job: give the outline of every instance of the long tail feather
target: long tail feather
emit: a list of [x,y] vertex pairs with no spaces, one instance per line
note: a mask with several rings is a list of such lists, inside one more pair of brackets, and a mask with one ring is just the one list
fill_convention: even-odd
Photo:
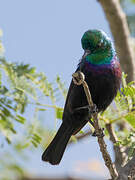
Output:
[[69,140],[72,134],[73,130],[72,128],[68,126],[64,123],[63,122],[59,129],[57,133],[54,138],[50,144],[44,152],[42,156],[42,160],[45,161],[47,161],[53,165],[59,164],[61,160],[66,147]]

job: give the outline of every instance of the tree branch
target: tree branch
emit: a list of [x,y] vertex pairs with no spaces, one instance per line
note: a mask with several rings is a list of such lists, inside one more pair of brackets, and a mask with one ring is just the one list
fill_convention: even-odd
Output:
[[113,35],[115,41],[115,45],[117,53],[119,57],[121,66],[123,70],[127,75],[128,73],[127,81],[129,82],[134,80],[135,78],[135,64],[133,50],[130,45],[130,34],[128,26],[126,19],[126,17],[120,5],[119,0],[98,0],[102,6],[110,26],[111,31]]
[[111,123],[107,124],[106,123],[106,128],[108,132],[110,137],[110,141],[113,143],[113,147],[115,154],[115,165],[117,169],[118,172],[121,168],[121,165],[122,167],[125,163],[127,159],[127,156],[125,152],[124,153],[125,149],[122,145],[117,146],[119,145],[115,145],[118,140],[118,139],[114,131]]
[[[78,140],[76,141],[79,141],[83,139],[88,136],[92,135],[92,131],[90,130],[82,134],[78,135],[77,135],[74,137]],[[72,144],[74,141],[71,139],[68,144]]]
[[[93,120],[93,125],[95,129],[96,134],[98,139],[98,143],[100,147],[100,150],[102,154],[105,164],[107,167],[113,180],[117,178],[118,175],[115,167],[111,160],[111,158],[107,150],[107,145],[105,143],[103,136],[103,131],[100,127],[98,121],[98,113],[96,112],[94,112],[91,114],[94,121]],[[82,84],[84,88],[85,93],[88,101],[88,103],[90,107],[90,109],[93,109],[94,105],[92,99],[89,88],[85,80],[84,81],[85,77],[84,74],[82,72],[78,71],[72,75],[73,77],[73,81],[76,85],[80,85]]]

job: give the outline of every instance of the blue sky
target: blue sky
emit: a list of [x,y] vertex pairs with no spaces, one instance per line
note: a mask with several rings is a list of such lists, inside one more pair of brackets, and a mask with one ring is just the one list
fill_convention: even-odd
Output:
[[[5,56],[7,60],[28,63],[36,67],[38,71],[45,73],[50,81],[53,81],[57,74],[59,74],[62,80],[65,81],[68,87],[71,80],[71,75],[75,70],[83,52],[80,41],[83,33],[89,29],[103,29],[110,37],[111,35],[110,30],[102,9],[100,5],[97,1],[85,0],[24,0],[20,1],[16,0],[0,0],[1,7],[0,14],[0,27],[3,31],[3,36],[2,40],[5,48],[6,49]],[[67,175],[94,177],[98,172],[92,173],[92,171],[81,171],[77,170],[76,162],[90,162],[99,160],[103,165],[103,162],[95,138],[87,138],[87,139],[69,147],[66,151],[60,166],[52,166],[41,161],[40,158],[42,152],[36,152],[36,149],[31,155],[31,167],[28,163],[26,166],[34,175],[44,175],[48,176]],[[99,177],[100,176],[105,177],[106,171],[104,172],[99,172]],[[110,144],[108,150],[112,152]]]
[[68,81],[71,79],[71,75],[75,70],[77,64],[79,60],[83,53],[81,46],[80,40],[83,34],[86,30],[95,28],[102,29],[110,35],[108,24],[105,18],[100,4],[96,1],[84,0],[86,1],[78,0],[70,0],[66,1],[60,0],[55,1],[53,0],[25,0],[21,1],[15,0],[5,0],[1,1],[0,22],[0,26],[3,30],[4,34],[3,38],[3,42],[6,49],[6,58],[11,61],[20,61],[36,66],[39,71],[43,71],[51,80],[55,78],[56,74],[60,74],[63,79]]

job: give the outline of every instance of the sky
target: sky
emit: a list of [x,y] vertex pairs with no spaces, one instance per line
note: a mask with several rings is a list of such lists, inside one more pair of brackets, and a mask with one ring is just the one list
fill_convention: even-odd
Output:
[[[110,37],[111,35],[110,30],[103,11],[98,1],[90,0],[18,0],[0,0],[1,9],[0,12],[0,27],[3,31],[2,41],[5,48],[5,56],[8,61],[13,61],[27,63],[37,68],[37,72],[44,72],[50,81],[54,80],[57,74],[59,74],[62,80],[66,82],[67,88],[71,80],[71,74],[75,71],[80,58],[83,54],[83,52],[80,41],[83,33],[89,29],[103,29]],[[64,175],[71,176],[78,176],[95,177],[95,172],[98,177],[102,177],[104,178],[108,176],[108,172],[103,165],[103,161],[95,138],[87,138],[83,141],[81,141],[74,145],[69,146],[65,153],[62,161],[59,166],[52,166],[41,161],[40,157],[43,151],[36,152],[36,148],[31,155],[31,165],[27,164],[25,165],[35,176],[43,175],[41,176],[60,176]],[[108,142],[109,150],[112,154],[111,146]],[[93,170],[94,165],[99,170]],[[85,168],[86,164],[89,168]]]
[[51,81],[59,73],[63,80],[69,81],[71,78],[71,74],[75,71],[78,61],[83,53],[80,41],[83,33],[89,29],[103,29],[110,36],[110,31],[106,20],[104,14],[100,5],[97,1],[85,0],[86,1],[78,0],[56,0],[58,1],[50,0],[25,0],[21,1],[15,0],[3,0],[5,1],[0,0],[1,5],[0,18],[0,27],[3,31],[3,42],[6,50],[5,55],[8,60],[29,63],[34,66],[40,71],[45,72],[45,73]]

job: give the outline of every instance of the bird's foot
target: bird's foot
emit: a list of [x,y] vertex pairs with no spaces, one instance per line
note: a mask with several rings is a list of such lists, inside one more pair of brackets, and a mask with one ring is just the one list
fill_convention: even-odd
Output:
[[90,115],[98,112],[98,110],[96,104],[94,104],[94,105],[90,107],[89,105],[84,106],[76,108],[74,111],[77,112],[77,111],[86,110],[88,111],[90,117],[92,116]]
[[[91,108],[89,105],[81,107],[75,109],[75,112],[80,111],[87,111],[88,113],[88,120],[93,127],[95,128],[94,123],[91,119],[91,115],[99,112],[98,111],[98,110],[96,105],[94,104]],[[92,136],[101,138],[105,136],[104,132],[104,128],[100,129],[97,133],[96,130],[93,132]]]
[[88,108],[90,109],[89,110],[91,114],[98,113],[98,109],[96,105],[97,104],[93,104],[93,106]]
[[91,117],[91,113],[89,105],[87,105],[85,106],[79,107],[75,109],[74,108],[74,113],[85,113],[83,114],[87,115],[88,119],[92,118]]
[[87,110],[89,110],[89,105],[85,106],[84,106],[76,108],[74,111]]
[[94,113],[98,112],[98,110],[95,104],[94,103],[93,107],[91,107],[88,105],[76,108],[74,111],[75,114],[76,112],[79,113],[77,112],[82,113],[80,112],[84,113],[85,112],[88,116],[87,115],[88,120],[93,127],[94,127],[94,124],[92,120],[91,119],[91,115]]
[[92,136],[101,138],[105,136],[104,132],[104,128],[102,128],[101,130],[100,128],[100,133],[97,133],[95,130],[92,135]]

